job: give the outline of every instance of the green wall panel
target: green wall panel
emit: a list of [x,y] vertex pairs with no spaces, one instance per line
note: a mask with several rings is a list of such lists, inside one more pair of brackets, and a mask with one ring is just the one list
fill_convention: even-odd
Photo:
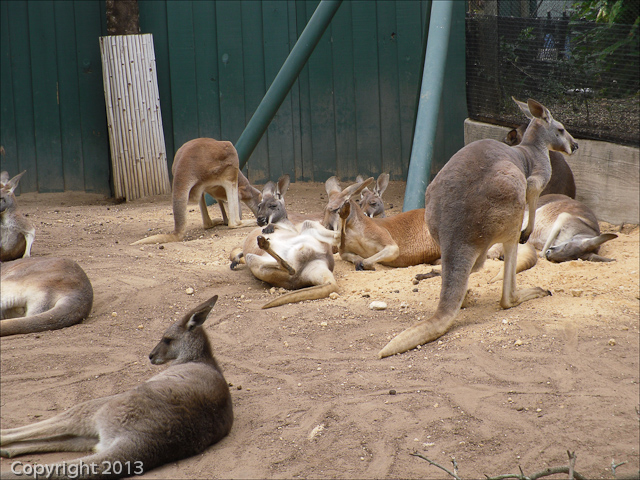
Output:
[[[353,180],[357,174],[376,175],[386,170],[394,180],[406,179],[420,86],[426,24],[431,2],[427,0],[344,1],[244,168],[251,181],[260,185],[288,172],[294,181],[322,181],[335,174],[344,182]],[[106,33],[105,0],[16,0],[2,3],[1,61],[2,69],[0,138],[7,152],[1,163],[13,172],[29,170],[21,182],[22,191],[80,190],[110,193],[110,162],[101,63],[98,38]],[[191,138],[210,137],[236,142],[316,8],[319,0],[272,0],[159,0],[139,2],[141,33],[153,33],[167,159],[171,168],[176,149]],[[464,2],[459,2],[455,29],[457,42],[452,46],[440,130],[434,169],[439,168],[450,154],[462,146],[462,120],[466,114],[464,88]]]

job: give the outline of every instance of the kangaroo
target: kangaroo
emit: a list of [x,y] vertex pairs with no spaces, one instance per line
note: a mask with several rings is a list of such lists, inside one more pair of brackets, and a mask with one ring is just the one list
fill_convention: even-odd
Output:
[[334,266],[333,247],[337,242],[340,234],[326,229],[317,221],[306,220],[299,224],[293,224],[288,218],[284,201],[284,195],[289,184],[288,175],[281,178],[277,185],[269,181],[264,187],[257,215],[258,223],[266,228],[256,228],[246,237],[242,249],[234,249],[231,254],[231,268],[235,269],[239,263],[245,263],[256,278],[272,285],[296,291],[285,294],[263,305],[262,309],[308,300],[324,298],[338,289],[333,273]]
[[339,249],[340,256],[343,260],[354,263],[356,270],[374,270],[376,263],[393,267],[402,267],[434,262],[440,258],[440,248],[430,234],[425,221],[425,209],[417,209],[384,218],[369,218],[352,198],[373,182],[373,177],[342,189],[336,177],[331,177],[324,183],[329,199],[324,211],[323,227],[335,231],[339,229],[341,215],[345,217],[342,237]]
[[[505,262],[501,306],[506,309],[532,299],[547,296],[550,292],[539,287],[516,290],[516,262],[518,243],[527,241],[533,229],[538,196],[552,176],[548,150],[560,151],[571,155],[578,147],[577,143],[560,122],[554,120],[548,109],[532,98],[525,104],[514,99],[523,112],[532,119],[524,134],[521,144],[513,147],[495,140],[485,139],[473,142],[459,150],[444,166],[427,188],[425,195],[425,218],[429,231],[440,247],[442,254],[442,284],[439,303],[433,316],[410,327],[391,340],[378,354],[381,358],[408,350],[436,339],[448,331],[466,296],[469,275],[483,266],[488,249],[495,243],[503,243]],[[526,204],[530,210],[525,230],[520,232]]]
[[[576,187],[574,177],[571,169],[561,153],[554,151],[550,151],[549,154],[551,166],[551,177],[548,183],[539,196],[550,194],[563,194],[571,198],[575,199],[576,195]],[[523,136],[528,124],[522,124],[518,128],[510,130],[503,141],[508,145],[513,146],[520,144]]]
[[29,257],[35,236],[35,229],[32,223],[25,217],[21,214],[17,212],[17,204],[14,192],[18,185],[20,179],[26,172],[26,170],[10,179],[8,172],[4,171],[0,174],[0,262],[14,260],[21,257]]
[[528,242],[532,244],[548,260],[557,263],[579,259],[597,262],[609,262],[614,260],[598,255],[599,247],[607,241],[617,238],[617,234],[601,234],[597,218],[591,209],[582,203],[563,195],[555,194],[540,197],[536,214],[536,226]]
[[[149,356],[152,364],[159,365],[171,362],[170,366],[144,383],[122,393],[85,402],[49,419],[26,426],[0,430],[0,455],[9,458],[34,452],[93,451],[93,453],[68,463],[55,465],[42,465],[45,472],[53,472],[52,479],[71,478],[99,479],[128,477],[148,471],[161,465],[198,454],[227,435],[233,424],[232,402],[228,385],[212,352],[209,340],[202,325],[219,297],[215,296],[188,312],[183,318],[168,328]],[[2,478],[22,478],[18,475],[11,477],[9,472],[2,472]],[[73,477],[72,471],[83,472]]]
[[[597,218],[591,209],[582,203],[565,195],[557,194],[552,194],[539,197],[536,213],[536,221],[533,231],[526,244],[522,245],[518,251],[518,265],[516,269],[516,273],[530,267],[521,265],[520,250],[524,247],[529,247],[533,252],[534,259],[532,267],[537,257],[536,250],[540,250],[540,256],[550,261],[558,263],[579,259],[587,261],[600,262],[610,262],[615,260],[598,255],[599,247],[607,241],[617,238],[616,234],[601,234]],[[502,254],[501,245],[492,246],[493,254],[489,256],[498,257]],[[501,270],[490,282],[494,282],[503,278],[503,274]]]
[[[365,215],[372,218],[375,217],[385,217],[385,210],[384,203],[382,199],[382,195],[388,186],[389,180],[389,174],[387,173],[380,174],[372,191],[365,187],[362,191],[358,203]],[[356,178],[357,183],[363,182],[365,180],[360,174]]]
[[[172,195],[174,222],[174,232],[170,234],[156,234],[137,241],[131,245],[162,243],[182,241],[185,235],[187,216],[187,206],[189,202],[199,202],[204,229],[208,229],[225,222],[232,229],[252,224],[253,221],[241,221],[241,210],[238,199],[247,205],[255,215],[260,198],[260,191],[251,185],[239,169],[239,161],[235,147],[229,141],[219,141],[209,138],[197,138],[184,143],[176,153],[172,169],[173,178]],[[206,192],[218,201],[223,218],[222,222],[213,222],[209,215],[204,195]]]
[[75,262],[69,259],[44,257],[28,257],[0,264],[0,274],[2,287],[0,305],[0,336],[31,333],[62,328],[77,324],[91,313],[93,298],[93,290],[90,281],[82,268]]

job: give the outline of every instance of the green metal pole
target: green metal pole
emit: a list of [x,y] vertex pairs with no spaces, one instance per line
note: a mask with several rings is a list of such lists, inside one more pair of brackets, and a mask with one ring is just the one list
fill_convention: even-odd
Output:
[[429,180],[437,126],[442,93],[451,26],[453,19],[453,0],[439,0],[431,2],[431,12],[426,53],[425,57],[420,97],[406,186],[403,208],[404,211],[425,207],[425,193]]
[[237,142],[235,146],[239,157],[241,169],[245,166],[250,156],[293,85],[314,49],[318,43],[343,0],[322,0],[319,4],[293,48]]

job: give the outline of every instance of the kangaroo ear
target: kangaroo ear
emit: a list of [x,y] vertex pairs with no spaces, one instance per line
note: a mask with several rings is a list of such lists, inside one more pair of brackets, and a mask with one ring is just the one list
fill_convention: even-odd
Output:
[[26,170],[24,170],[24,171],[17,175],[12,178],[6,185],[10,187],[10,191],[12,192],[17,188],[19,181],[21,178],[26,172]]
[[280,198],[284,197],[285,194],[289,186],[290,182],[290,178],[289,174],[285,174],[279,178],[277,188],[277,192],[280,196]]
[[325,189],[327,193],[327,194],[331,195],[331,193],[339,193],[342,191],[341,190],[338,178],[335,176],[333,176],[326,180],[325,185]]
[[534,118],[532,114],[529,109],[529,106],[525,103],[518,100],[513,97],[512,98],[512,99],[517,105],[527,118],[532,119]]
[[388,186],[389,180],[390,177],[388,173],[383,173],[379,175],[379,176],[376,183],[376,187],[374,187],[374,191],[378,196],[382,196],[382,195]]
[[547,108],[538,102],[532,99],[528,99],[527,103],[529,110],[533,117],[538,118],[547,122],[547,123],[551,123],[553,121],[553,117]]
[[262,193],[263,198],[268,195],[275,196],[276,196],[277,188],[276,184],[272,181],[269,181],[264,185]]
[[2,171],[0,174],[0,185],[5,185],[8,183],[9,179],[9,175],[7,171]]
[[604,243],[610,240],[617,238],[616,234],[607,233],[609,234],[602,234],[596,237],[594,237],[584,241],[581,246],[584,251],[592,251],[594,250]]
[[197,327],[202,325],[206,319],[213,307],[217,301],[218,297],[219,296],[215,295],[205,302],[196,307],[192,311],[187,314],[188,319],[184,327],[189,331],[190,331]]
[[503,142],[507,144],[507,145],[514,146],[518,144],[518,133],[516,129],[512,129],[512,130],[508,132]]
[[363,182],[353,184],[343,190],[342,194],[345,196],[345,199],[349,199],[351,196],[356,195],[361,192],[366,188],[372,183],[374,182],[374,177],[370,177]]

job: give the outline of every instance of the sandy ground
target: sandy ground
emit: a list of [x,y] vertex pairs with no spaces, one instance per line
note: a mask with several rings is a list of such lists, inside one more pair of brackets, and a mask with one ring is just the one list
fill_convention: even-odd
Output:
[[[1,342],[1,421],[3,429],[45,419],[81,401],[120,392],[143,381],[163,368],[150,365],[147,355],[170,323],[215,293],[221,297],[205,326],[232,390],[236,420],[230,435],[205,453],[149,472],[144,478],[452,478],[447,473],[410,453],[417,452],[452,470],[454,458],[461,478],[470,479],[522,471],[529,475],[549,467],[568,465],[567,451],[576,452],[575,470],[589,478],[613,478],[611,464],[627,462],[616,469],[619,478],[639,471],[639,228],[603,225],[603,230],[619,232],[619,237],[603,246],[601,253],[618,261],[610,263],[572,262],[554,265],[542,259],[535,268],[518,276],[519,285],[548,287],[554,294],[505,311],[498,306],[501,284],[487,284],[502,264],[491,259],[470,281],[472,303],[459,314],[452,330],[440,340],[407,353],[379,361],[376,354],[393,335],[434,311],[441,286],[438,277],[413,285],[414,275],[432,270],[430,265],[356,273],[351,265],[337,259],[335,272],[340,288],[339,297],[263,310],[259,306],[280,293],[252,277],[248,269],[229,270],[228,253],[246,237],[251,228],[203,230],[196,204],[190,207],[188,241],[160,246],[129,246],[147,234],[172,231],[173,219],[168,195],[118,205],[97,195],[67,194],[26,194],[17,198],[21,208],[37,226],[33,256],[62,256],[74,259],[86,270],[95,291],[93,313],[84,323],[63,330],[3,338]],[[322,184],[292,184],[286,200],[290,213],[319,214],[327,198]],[[404,183],[392,182],[384,197],[389,215],[401,211]],[[76,453],[25,455],[20,461],[47,462],[76,458]],[[368,305],[376,299],[388,303],[385,311],[371,311]],[[2,458],[1,467],[7,470],[11,461]],[[218,207],[211,207],[212,217],[219,217]]]

